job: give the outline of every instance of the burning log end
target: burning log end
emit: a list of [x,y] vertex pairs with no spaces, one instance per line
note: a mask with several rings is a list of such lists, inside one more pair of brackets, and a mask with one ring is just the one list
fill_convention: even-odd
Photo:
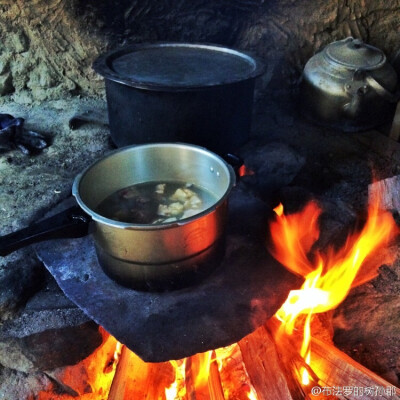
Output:
[[398,214],[400,211],[400,176],[397,175],[392,177],[378,181],[373,183],[368,186],[368,201],[370,204],[377,201],[376,199],[381,199],[380,203],[381,209],[396,211]]
[[210,394],[210,399],[213,400],[224,400],[224,395],[223,391],[217,362],[215,359],[216,356],[215,351],[213,351],[211,357],[213,361],[211,361],[208,382],[208,386]]
[[[288,385],[293,396],[300,391],[306,392],[316,387],[332,389],[335,388],[380,388],[385,389],[389,388],[393,389],[393,394],[388,397],[382,397],[380,398],[400,399],[400,390],[358,363],[332,345],[315,338],[311,338],[311,360],[310,365],[306,365],[296,351],[296,344],[293,338],[286,335],[281,341],[277,340],[275,341],[278,354],[281,361],[281,367],[287,378]],[[303,388],[299,382],[295,372],[304,367],[309,376],[311,382]],[[266,326],[267,329],[275,339],[279,328],[279,322],[275,319],[270,319]],[[334,397],[341,399],[357,399],[357,395],[347,395],[345,394]],[[373,398],[373,395],[364,397],[366,399]],[[291,364],[291,367],[286,367]]]

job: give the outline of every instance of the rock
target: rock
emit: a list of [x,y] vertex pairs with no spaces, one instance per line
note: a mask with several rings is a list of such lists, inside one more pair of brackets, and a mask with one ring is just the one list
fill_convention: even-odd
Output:
[[73,365],[85,358],[95,350],[102,342],[102,337],[98,330],[98,326],[94,323],[79,309],[64,296],[55,283],[51,282],[47,290],[39,292],[29,300],[24,309],[12,319],[3,322],[0,326],[0,364],[8,368],[27,373],[52,370],[56,368],[68,365]]
[[0,321],[9,318],[11,314],[17,310],[31,295],[39,290],[43,285],[43,268],[35,257],[30,251],[24,249],[5,258],[0,258]]
[[12,55],[13,54],[4,50],[0,56],[0,74],[3,74],[9,71],[9,62]]
[[13,51],[18,54],[27,51],[29,48],[29,40],[25,33],[21,29],[20,31],[14,32],[9,32],[7,35],[5,44],[7,48]]
[[[15,89],[17,93],[25,88],[31,71],[35,68],[35,61],[28,52],[26,53],[18,54],[14,54],[10,61],[10,69],[12,76],[12,84]],[[26,72],[29,71],[29,73]]]
[[17,400],[35,398],[40,391],[45,389],[52,384],[49,378],[42,374],[35,374],[29,375],[25,373],[5,368],[0,365],[0,400]]
[[[102,339],[101,335],[98,331],[98,327],[94,322],[90,321],[78,326],[70,326],[59,329],[50,329],[21,338],[13,338],[0,340],[0,364],[8,368],[24,372],[45,371],[70,365],[74,365],[88,356],[102,343]],[[65,318],[65,315],[58,313],[57,318]],[[41,314],[38,318],[44,318]],[[23,322],[27,322],[26,318]]]
[[0,75],[0,96],[11,93],[15,90],[14,89],[12,82],[12,76],[10,72],[7,72]]
[[52,72],[46,64],[42,62],[38,64],[34,71],[30,74],[28,83],[27,84],[28,88],[34,91],[38,88],[44,88],[48,89],[53,87],[56,83],[56,78]]
[[290,184],[302,168],[305,162],[305,158],[284,143],[275,142],[262,145],[257,141],[252,141],[240,152],[244,159],[246,166],[250,168],[255,174],[244,179],[251,186],[256,186],[262,197],[270,198],[272,194],[276,193],[280,189]]
[[[0,363],[0,400],[10,400],[33,399],[51,396],[48,398],[87,398],[103,398],[105,393],[108,393],[109,387],[115,371],[113,362],[116,347],[116,343],[115,339],[109,336],[104,330],[100,330],[103,340],[102,344],[87,357],[78,363],[73,365],[61,367],[41,372],[31,372],[27,373],[3,367]],[[70,350],[65,348],[64,353]]]
[[400,301],[399,292],[392,294],[384,294],[376,292],[372,287],[377,279],[368,285],[372,288],[368,292],[363,288],[355,289],[338,308],[335,312],[333,320],[334,334],[334,344],[361,364],[387,379],[393,384],[398,386],[400,382],[399,378],[400,374],[400,356],[398,328],[400,324]]

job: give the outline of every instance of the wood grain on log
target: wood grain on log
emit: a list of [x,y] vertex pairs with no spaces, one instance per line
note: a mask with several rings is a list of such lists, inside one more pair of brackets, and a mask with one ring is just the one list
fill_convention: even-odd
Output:
[[322,382],[324,386],[332,388],[334,387],[341,388],[344,394],[343,388],[348,388],[345,398],[350,400],[369,399],[374,399],[378,397],[377,392],[380,393],[378,398],[396,400],[400,399],[400,389],[396,388],[388,382],[363,366],[358,363],[334,346],[324,343],[317,339],[312,338],[311,345],[311,361],[310,366],[318,376]]
[[264,327],[260,327],[253,333],[242,339],[239,343],[245,365],[252,384],[257,394],[259,400],[277,399],[284,400],[292,400],[293,398],[289,390],[286,377],[282,371],[280,365],[274,342],[269,334]]
[[128,349],[124,347],[118,364],[113,382],[109,393],[108,400],[117,400],[140,399],[146,400],[161,399],[165,398],[165,389],[169,387],[174,381],[174,372],[170,362],[156,363],[146,363]]
[[[309,370],[312,383],[305,385],[295,382],[297,361],[299,357],[296,353],[295,338],[287,336],[277,347],[277,342],[272,338],[269,330],[276,332],[277,325],[275,321],[266,327],[261,327],[238,343],[247,374],[259,400],[277,399],[282,400],[297,400],[322,398],[326,399],[371,400],[378,396],[382,399],[393,400],[400,400],[400,390],[358,363],[332,345],[315,338],[311,339],[311,359]],[[126,400],[134,398],[150,400],[165,398],[165,390],[173,383],[175,376],[172,365],[167,362],[154,364],[144,362],[128,349],[124,347],[109,395],[107,400]],[[196,380],[202,355],[196,355],[186,359],[186,400],[225,400],[220,374],[215,360],[211,360],[207,384],[198,386]],[[323,397],[313,396],[310,391],[316,388]]]
[[368,187],[368,202],[371,204],[375,202],[379,199],[381,199],[381,209],[400,211],[400,174],[371,184]]
[[212,360],[210,364],[210,369],[208,381],[208,386],[211,400],[224,400],[224,395],[223,391],[217,362],[215,359],[215,350],[212,354]]

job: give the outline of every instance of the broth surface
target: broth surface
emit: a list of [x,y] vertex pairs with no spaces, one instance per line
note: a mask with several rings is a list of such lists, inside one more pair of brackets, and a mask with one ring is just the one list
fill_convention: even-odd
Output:
[[207,209],[217,202],[217,197],[203,188],[189,183],[175,182],[147,182],[130,186],[117,191],[113,193],[102,201],[97,207],[96,212],[105,217],[114,220],[127,223],[150,224],[159,224],[172,222],[193,216]]

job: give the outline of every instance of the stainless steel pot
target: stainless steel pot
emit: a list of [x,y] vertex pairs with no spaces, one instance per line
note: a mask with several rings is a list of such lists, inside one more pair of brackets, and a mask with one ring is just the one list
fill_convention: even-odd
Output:
[[[76,178],[72,191],[79,205],[95,222],[93,235],[99,261],[105,271],[120,282],[133,286],[139,285],[160,286],[165,282],[170,283],[181,275],[202,274],[196,269],[208,259],[210,254],[215,252],[223,236],[226,221],[228,195],[235,182],[235,176],[232,168],[220,157],[201,147],[179,144],[162,143],[137,146],[124,148],[115,152],[92,165]],[[201,213],[181,221],[156,225],[133,224],[114,221],[97,213],[96,208],[101,201],[116,191],[134,184],[146,182],[167,182],[170,181],[189,182],[208,190],[218,199],[214,205]]]
[[[223,242],[227,215],[228,196],[235,183],[235,174],[232,167],[217,155],[204,148],[185,144],[160,143],[121,148],[94,163],[76,177],[72,190],[78,204],[83,212],[75,207],[29,228],[0,238],[0,255],[6,255],[23,246],[40,240],[58,237],[79,237],[86,234],[89,220],[99,262],[105,272],[121,284],[138,289],[160,290],[178,288],[198,281],[215,268],[224,250]],[[153,182],[178,182],[191,182],[213,194],[216,200],[212,206],[198,214],[175,222],[151,225],[119,222],[105,217],[96,211],[100,202],[116,191],[138,183]]]
[[347,131],[357,131],[377,126],[393,118],[395,107],[398,97],[396,93],[397,83],[397,77],[396,73],[387,60],[383,52],[375,47],[364,43],[360,40],[349,37],[343,40],[331,43],[308,61],[303,71],[300,95],[301,104],[306,115],[316,122]]

